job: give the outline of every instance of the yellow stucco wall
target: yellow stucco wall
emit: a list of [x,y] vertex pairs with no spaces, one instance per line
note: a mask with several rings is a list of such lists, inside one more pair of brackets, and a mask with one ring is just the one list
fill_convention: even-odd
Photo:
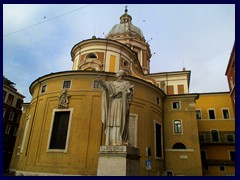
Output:
[[[97,171],[99,146],[104,145],[105,137],[102,127],[101,116],[101,99],[102,89],[93,89],[93,82],[97,79],[99,74],[101,79],[110,81],[115,79],[114,73],[110,73],[83,71],[68,71],[66,72],[53,73],[42,77],[33,82],[30,88],[32,95],[32,99],[31,103],[25,106],[20,123],[17,139],[10,168],[15,169],[19,172],[27,172],[31,174],[35,173],[85,175],[96,175]],[[134,98],[131,107],[131,115],[135,118],[137,129],[136,145],[140,150],[140,157],[141,175],[161,175],[165,170],[172,171],[174,175],[186,175],[191,176],[202,175],[227,175],[235,173],[235,166],[231,165],[227,165],[224,172],[219,171],[219,165],[213,165],[209,166],[207,171],[202,169],[200,151],[203,150],[207,152],[207,158],[213,160],[229,160],[229,151],[235,151],[235,144],[227,145],[214,145],[200,146],[198,137],[198,133],[209,131],[216,128],[220,131],[235,131],[235,121],[231,107],[231,102],[228,93],[200,94],[199,99],[197,94],[175,95],[164,97],[164,93],[152,84],[137,78],[126,77],[134,86]],[[64,80],[71,80],[71,87],[66,91],[71,95],[69,103],[69,107],[72,111],[72,119],[70,125],[70,132],[68,142],[68,148],[66,152],[48,152],[49,135],[51,131],[51,126],[53,115],[53,111],[58,108],[58,98],[62,91],[62,87]],[[162,126],[164,135],[163,142],[163,158],[156,158],[155,130],[153,125],[157,122]],[[178,134],[174,133],[174,120],[181,120],[182,124],[182,133]],[[216,120],[209,120],[207,114],[208,108],[216,110]],[[229,108],[230,115],[230,119],[222,120],[222,108]],[[187,149],[173,149],[173,145],[179,142],[183,143]],[[145,163],[149,158],[152,162],[152,171],[146,170]],[[197,121],[196,117],[196,109],[202,110],[202,119]],[[176,110],[172,109],[172,102],[180,102],[180,109]],[[23,138],[28,117],[29,125],[24,143]],[[152,152],[150,157],[146,157],[146,147],[150,147]],[[46,92],[41,94],[40,92],[43,85],[47,85]],[[21,146],[23,151],[20,152]]]
[[[200,149],[198,137],[198,129],[195,112],[195,100],[198,96],[195,94],[190,94],[186,95],[179,95],[167,96],[165,100],[164,111],[165,115],[164,116],[164,129],[165,161],[166,171],[173,171],[173,175],[197,176],[202,175],[201,160],[200,155]],[[174,133],[174,120],[181,120],[182,128],[182,133]],[[176,143],[181,143],[185,145],[187,149],[173,149],[173,145]],[[180,102],[180,109],[172,109],[172,102]]]
[[209,166],[208,170],[206,171],[204,170],[203,172],[205,176],[235,176],[235,166],[225,166],[225,170],[223,171],[221,171],[219,170],[219,166]]
[[[203,170],[203,174],[207,176],[208,175],[222,176],[227,175],[231,175],[235,173],[235,164],[230,159],[230,151],[235,151],[235,143],[226,143],[226,134],[235,134],[235,120],[233,111],[230,97],[228,92],[220,92],[218,93],[204,93],[199,95],[199,99],[196,102],[196,109],[201,110],[202,115],[202,119],[197,120],[198,123],[199,133],[205,135],[206,141],[209,143],[201,143],[201,150],[205,152],[207,157],[207,161],[219,161],[214,164],[208,164],[208,170]],[[215,143],[211,143],[211,133],[210,135],[211,130],[217,130],[219,133],[219,142]],[[222,109],[229,109],[230,118],[226,119],[223,118]],[[215,112],[215,119],[209,119],[208,112],[209,109],[213,109]],[[220,166],[222,165],[226,166],[224,171],[220,171]]]
[[[35,81],[30,87],[33,97],[26,116],[30,116],[30,122],[27,134],[27,138],[24,145],[24,150],[18,157],[16,148],[11,168],[19,171],[35,173],[42,172],[52,174],[94,175],[97,173],[98,159],[98,154],[100,145],[104,145],[105,137],[102,129],[101,114],[101,99],[102,89],[93,89],[93,82],[97,79],[98,73],[93,72],[73,71],[68,71],[47,75]],[[137,115],[137,146],[140,150],[141,160],[141,175],[149,175],[149,171],[145,169],[145,162],[148,158],[145,152],[146,147],[151,147],[152,151],[152,156],[150,157],[152,161],[152,174],[156,174],[159,171],[164,172],[164,163],[163,159],[155,159],[154,126],[154,121],[163,124],[163,99],[164,93],[153,85],[142,80],[130,77],[128,79],[134,86],[134,97],[131,109],[131,114]],[[70,95],[69,106],[72,110],[72,119],[70,125],[70,132],[68,142],[68,148],[66,152],[47,152],[50,130],[54,109],[58,109],[58,98],[62,90],[62,85],[64,80],[71,80],[72,84],[70,89],[66,90]],[[108,80],[115,80],[114,74],[110,73],[100,73],[101,79]],[[47,85],[46,93],[39,93],[42,85]],[[15,148],[22,143],[21,136],[19,136]],[[21,130],[23,131],[26,120],[24,118],[21,125]],[[161,100],[158,105],[156,101],[157,97]]]
[[216,119],[223,119],[222,114],[221,108],[229,108],[230,114],[230,120],[234,120],[234,114],[231,105],[231,101],[230,97],[229,92],[226,92],[222,93],[210,93],[200,94],[199,98],[196,103],[196,109],[201,109],[202,111],[202,119],[206,120],[209,119],[207,111],[209,109],[215,109],[216,115]]

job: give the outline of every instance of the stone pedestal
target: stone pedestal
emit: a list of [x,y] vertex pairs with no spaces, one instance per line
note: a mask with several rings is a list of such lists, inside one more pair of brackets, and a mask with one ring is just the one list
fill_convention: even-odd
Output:
[[100,146],[99,158],[98,165],[97,175],[100,176],[140,176],[140,156],[139,149],[137,148],[126,146]]

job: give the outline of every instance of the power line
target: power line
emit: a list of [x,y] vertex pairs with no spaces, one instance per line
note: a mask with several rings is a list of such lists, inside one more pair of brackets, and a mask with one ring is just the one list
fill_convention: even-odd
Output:
[[[17,33],[26,29],[28,29],[35,26],[42,24],[55,19],[66,15],[74,12],[87,7],[93,4],[88,4],[88,5],[78,8],[68,12],[54,17],[44,21],[37,23],[27,27],[21,29],[5,35],[2,37],[4,38],[16,33]],[[46,17],[47,16],[44,16],[44,20]]]

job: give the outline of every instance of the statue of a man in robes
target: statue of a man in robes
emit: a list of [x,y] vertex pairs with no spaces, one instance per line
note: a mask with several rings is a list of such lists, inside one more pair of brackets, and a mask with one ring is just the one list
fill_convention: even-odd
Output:
[[104,90],[103,89],[102,102],[102,121],[104,124],[104,128],[106,136],[106,140],[105,145],[130,145],[129,142],[129,127],[128,129],[129,121],[129,116],[130,106],[132,102],[133,94],[133,88],[134,86],[129,83],[130,82],[122,79],[126,75],[124,70],[120,70],[116,75],[117,79],[116,81],[106,81],[100,80],[100,83]]

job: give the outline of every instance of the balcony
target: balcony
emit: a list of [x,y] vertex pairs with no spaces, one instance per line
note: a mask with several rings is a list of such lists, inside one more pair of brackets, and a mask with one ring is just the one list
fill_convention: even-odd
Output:
[[231,160],[217,160],[209,159],[208,161],[207,159],[207,164],[210,165],[221,165],[234,166],[235,164],[235,162]]
[[218,131],[214,130],[214,131],[203,132],[199,132],[199,139],[200,145],[235,145],[235,132],[233,131]]

